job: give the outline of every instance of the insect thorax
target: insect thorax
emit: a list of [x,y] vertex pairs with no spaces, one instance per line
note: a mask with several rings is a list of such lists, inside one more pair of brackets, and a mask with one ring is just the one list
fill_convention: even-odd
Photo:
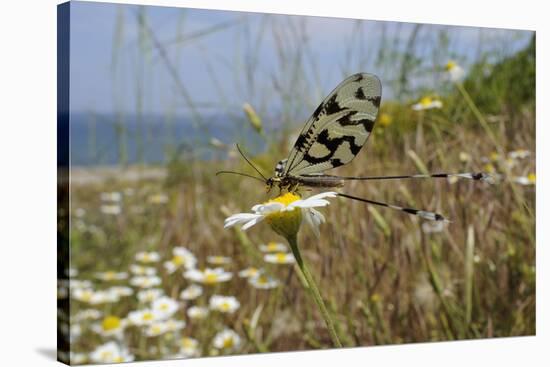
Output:
[[275,177],[282,177],[286,166],[287,160],[288,159],[281,159],[277,164],[274,171]]

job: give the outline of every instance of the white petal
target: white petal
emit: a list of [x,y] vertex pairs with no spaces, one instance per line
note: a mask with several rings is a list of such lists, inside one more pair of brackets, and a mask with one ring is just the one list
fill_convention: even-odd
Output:
[[319,237],[320,235],[319,228],[318,224],[315,223],[316,220],[314,219],[313,214],[310,210],[306,209],[304,209],[303,212],[305,220],[310,227],[313,231],[316,237]]
[[314,195],[307,198],[304,200],[320,199],[337,197],[338,194],[336,192],[332,192],[328,191],[330,192],[325,192]]
[[274,212],[278,212],[284,209],[285,205],[281,203],[275,202],[271,202],[271,203],[255,205],[252,209],[256,214],[266,214]]
[[266,217],[259,215],[257,217],[251,220],[242,226],[242,230],[246,230],[256,224],[260,222]]
[[249,221],[257,217],[258,215],[259,214],[247,213],[238,213],[227,218],[224,222],[224,228],[227,228],[235,225],[240,223],[244,223]]
[[305,208],[321,207],[326,206],[330,204],[330,202],[324,199],[317,199],[315,200],[299,200],[292,203],[288,205],[286,210],[291,210],[296,207]]

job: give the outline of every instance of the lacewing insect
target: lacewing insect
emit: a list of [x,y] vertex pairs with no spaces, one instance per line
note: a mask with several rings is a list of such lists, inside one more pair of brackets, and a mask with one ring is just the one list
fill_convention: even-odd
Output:
[[[438,178],[457,177],[477,180],[488,181],[491,177],[484,173],[447,173],[362,177],[351,177],[327,175],[324,171],[349,163],[356,157],[372,132],[379,110],[381,99],[381,83],[376,75],[365,73],[358,73],[346,78],[331,92],[312,114],[305,124],[287,158],[277,162],[273,177],[267,178],[249,161],[239,147],[237,147],[244,159],[259,173],[262,178],[232,171],[221,171],[217,173],[232,173],[254,178],[265,182],[269,192],[275,185],[282,191],[296,192],[301,186],[317,188],[342,188],[347,180],[388,180],[418,178]],[[408,208],[357,197],[343,193],[338,193],[339,196],[371,204],[395,209],[430,220],[445,221],[444,217],[438,213]]]

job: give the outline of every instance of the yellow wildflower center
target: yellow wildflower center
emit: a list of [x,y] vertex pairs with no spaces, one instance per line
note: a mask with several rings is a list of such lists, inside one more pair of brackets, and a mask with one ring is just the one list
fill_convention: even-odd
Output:
[[120,363],[124,362],[124,360],[122,356],[118,356],[114,358],[114,363]]
[[90,301],[93,295],[93,292],[89,290],[87,290],[82,293],[82,297],[81,297],[83,301],[88,302]]
[[205,274],[204,282],[208,284],[218,283],[218,275],[214,273],[207,273],[209,274]]
[[260,284],[267,284],[268,282],[268,281],[267,277],[262,275],[257,278],[257,283]]
[[278,243],[271,241],[273,242],[269,242],[266,247],[267,247],[267,250],[270,251],[276,250],[278,247],[279,246]]
[[160,308],[160,310],[164,311],[168,310],[168,306],[169,308],[168,304],[164,303],[162,304],[161,304],[159,308]]
[[[295,236],[299,229],[302,218],[301,211],[298,207],[289,211],[280,211],[267,214],[266,219],[267,223],[271,226],[274,231],[284,237]],[[300,196],[296,193],[288,192],[274,199],[268,201],[268,203],[277,202],[287,206],[293,202],[299,200]]]
[[226,301],[221,304],[220,303],[220,307],[221,311],[225,311],[223,312],[229,311],[230,307],[230,304]]
[[499,154],[496,152],[492,152],[490,155],[490,159],[493,161],[495,161],[499,160]]
[[223,348],[229,349],[233,347],[234,343],[234,341],[232,337],[229,337],[225,339],[223,343]]
[[103,351],[101,354],[101,359],[104,360],[110,360],[113,354],[111,351]]
[[115,272],[113,271],[108,271],[104,273],[104,279],[109,280],[113,280],[115,277]]
[[108,331],[115,330],[119,328],[121,324],[121,319],[115,316],[107,316],[102,322],[102,328],[104,331]]
[[426,107],[430,106],[433,102],[433,101],[432,97],[426,96],[422,98],[419,103],[423,106]]
[[174,255],[171,261],[174,265],[179,266],[179,265],[183,265],[185,262],[183,257],[178,255]]
[[149,321],[153,320],[154,316],[153,313],[149,312],[147,312],[142,315],[142,320],[147,321]]
[[530,173],[527,177],[528,181],[531,183],[535,183],[536,179],[536,177],[535,173]]
[[160,325],[156,324],[158,325],[153,325],[151,328],[151,333],[154,334],[158,334],[161,332],[161,328]]
[[451,61],[448,61],[445,67],[446,71],[450,71],[457,67],[457,65],[455,61],[449,60]]
[[378,120],[380,125],[381,125],[384,127],[390,126],[393,121],[393,119],[391,115],[387,113],[381,113],[379,118]]
[[276,253],[275,255],[277,262],[284,263],[287,259],[287,254],[282,252],[278,252],[280,253]]
[[194,340],[190,338],[185,337],[181,339],[181,346],[184,348],[191,348],[195,347],[195,343],[196,344]]

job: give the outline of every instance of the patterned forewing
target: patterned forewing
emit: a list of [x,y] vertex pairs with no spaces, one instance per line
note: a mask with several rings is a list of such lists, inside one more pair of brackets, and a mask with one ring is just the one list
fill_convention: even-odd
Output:
[[378,112],[381,99],[381,85],[379,79],[373,74],[360,73],[350,76],[338,85],[319,106],[308,120],[298,138],[288,158],[284,174],[289,174],[294,176],[317,173],[346,164],[352,160],[358,153],[367,140],[373,128]]

